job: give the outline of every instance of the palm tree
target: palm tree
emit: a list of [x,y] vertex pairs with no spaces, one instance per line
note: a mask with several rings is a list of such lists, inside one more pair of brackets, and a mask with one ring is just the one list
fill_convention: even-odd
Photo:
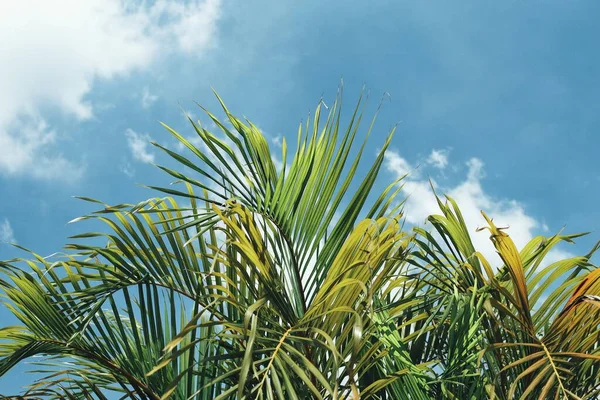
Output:
[[376,158],[363,177],[356,176],[366,144],[354,146],[364,109],[360,98],[345,128],[341,124],[341,93],[323,123],[319,104],[313,118],[300,126],[294,155],[289,162],[284,139],[280,163],[275,163],[267,141],[255,124],[234,117],[221,102],[227,123],[205,110],[221,133],[211,133],[190,119],[195,135],[192,140],[164,126],[188,150],[185,154],[154,143],[183,168],[158,167],[176,180],[174,186],[150,187],[162,195],[137,204],[108,205],[85,197],[101,209],[77,220],[94,219],[107,225],[106,231],[78,234],[62,255],[49,260],[29,251],[28,258],[0,262],[5,278],[0,281],[7,307],[23,325],[0,329],[0,377],[21,361],[36,356],[35,371],[43,375],[26,389],[25,398],[230,399],[326,399],[371,398],[375,399],[596,398],[600,381],[598,362],[600,272],[588,261],[598,246],[585,255],[545,265],[543,259],[558,242],[574,240],[579,234],[536,237],[519,252],[508,235],[488,218],[490,234],[503,263],[497,270],[474,248],[457,204],[451,198],[438,198],[441,214],[429,216],[432,229],[403,229],[400,179],[375,194],[375,182],[394,132],[389,133]]

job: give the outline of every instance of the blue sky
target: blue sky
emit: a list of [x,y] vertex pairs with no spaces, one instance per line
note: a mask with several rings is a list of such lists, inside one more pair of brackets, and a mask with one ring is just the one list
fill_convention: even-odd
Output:
[[[163,156],[145,144],[149,138],[171,146],[175,143],[158,122],[162,121],[191,136],[181,109],[203,119],[194,102],[219,110],[210,88],[215,88],[235,114],[244,115],[257,124],[271,139],[295,136],[298,123],[315,107],[322,94],[325,103],[332,101],[342,76],[347,107],[355,101],[363,84],[371,91],[371,113],[385,91],[390,95],[376,124],[368,155],[372,160],[390,127],[399,122],[380,185],[407,171],[413,171],[405,187],[408,222],[419,223],[435,209],[426,182],[431,177],[442,192],[453,194],[462,207],[471,229],[483,224],[478,209],[484,209],[502,225],[506,223],[519,246],[536,234],[551,234],[565,226],[567,232],[593,231],[590,236],[552,253],[553,258],[586,251],[599,236],[597,136],[600,125],[600,57],[597,50],[599,3],[594,1],[529,0],[321,2],[262,1],[236,2],[230,0],[122,2],[118,0],[3,2],[0,6],[0,58],[0,248],[0,260],[22,254],[5,243],[14,241],[45,256],[61,249],[68,237],[89,227],[66,222],[94,209],[71,196],[84,195],[112,203],[143,201],[154,193],[135,184],[164,184],[170,180],[150,163],[167,162]],[[13,390],[27,380],[15,373],[0,379],[0,393]],[[488,255],[492,253],[484,232],[474,239]],[[0,324],[13,323],[5,311],[0,310]]]

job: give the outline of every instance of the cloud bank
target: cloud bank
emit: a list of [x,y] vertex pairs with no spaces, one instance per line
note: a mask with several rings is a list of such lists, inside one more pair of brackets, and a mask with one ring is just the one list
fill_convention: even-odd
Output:
[[151,3],[116,0],[64,0],[48,2],[26,0],[15,2],[3,2],[0,6],[0,46],[8,62],[0,64],[3,86],[0,92],[0,174],[12,176],[23,175],[44,179],[61,178],[73,171],[82,171],[73,165],[75,161],[57,151],[59,136],[49,125],[43,110],[51,109],[80,120],[90,119],[94,114],[94,106],[86,99],[97,80],[107,80],[146,68],[159,58],[174,52],[196,56],[200,56],[213,46],[221,7],[220,0],[194,0],[190,1],[160,0]]

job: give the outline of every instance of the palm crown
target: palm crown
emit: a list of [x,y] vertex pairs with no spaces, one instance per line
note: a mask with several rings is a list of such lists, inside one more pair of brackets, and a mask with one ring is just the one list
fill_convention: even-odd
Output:
[[79,219],[98,219],[107,225],[107,231],[78,234],[62,255],[49,261],[32,252],[29,258],[0,262],[5,306],[20,320],[22,325],[0,329],[0,376],[28,357],[41,356],[34,364],[43,377],[28,387],[25,398],[227,399],[325,399],[370,398],[377,399],[596,398],[600,381],[598,362],[600,273],[589,261],[597,246],[586,255],[546,264],[543,257],[560,241],[571,241],[579,235],[538,236],[519,251],[506,232],[485,215],[490,236],[503,264],[497,270],[475,249],[457,204],[450,198],[438,198],[440,214],[428,217],[431,229],[404,229],[402,215],[401,178],[375,194],[375,182],[394,131],[387,136],[376,158],[362,178],[357,176],[365,145],[354,146],[363,112],[360,99],[345,127],[341,125],[341,103],[338,99],[324,119],[318,106],[313,118],[300,126],[293,156],[288,161],[286,141],[282,143],[281,164],[275,163],[265,137],[256,126],[233,116],[221,101],[227,123],[205,110],[220,132],[214,135],[190,119],[196,137],[189,139],[165,126],[189,152],[178,152],[154,143],[183,167],[179,171],[159,165],[178,185],[152,188],[165,195],[136,204],[107,205],[92,199],[101,209]]

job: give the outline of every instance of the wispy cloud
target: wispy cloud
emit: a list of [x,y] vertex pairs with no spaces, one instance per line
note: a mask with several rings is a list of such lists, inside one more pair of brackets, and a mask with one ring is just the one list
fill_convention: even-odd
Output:
[[127,142],[133,157],[137,160],[141,162],[148,163],[153,163],[155,158],[153,153],[149,149],[151,138],[148,134],[141,134],[137,133],[131,129],[127,129],[125,133],[127,138]]
[[399,153],[394,151],[388,151],[386,154],[386,166],[389,171],[391,171],[400,177],[410,173],[416,174],[416,170],[405,158],[401,157]]
[[141,96],[142,107],[144,108],[148,108],[154,104],[158,99],[158,96],[151,93],[148,87],[147,86],[143,88]]
[[271,143],[277,148],[282,148],[283,140],[282,142],[283,138],[282,135],[278,135],[271,138]]
[[[60,165],[65,171],[82,170],[71,166],[72,162],[60,155],[57,137],[51,127],[45,125],[40,129],[39,122],[48,120],[39,111],[50,104],[66,114],[82,120],[93,117],[94,107],[86,98],[99,78],[105,80],[146,68],[165,54],[177,52],[201,57],[209,48],[214,47],[217,22],[220,16],[221,0],[134,2],[115,0],[64,0],[60,2],[39,2],[32,8],[28,2],[15,2],[0,8],[0,47],[11,56],[11,63],[0,63],[0,74],[3,83],[0,97],[0,172],[11,175],[27,174],[37,178],[58,177],[53,173],[44,173],[46,166],[57,170]],[[37,130],[24,134],[23,124],[37,126]],[[156,100],[147,92],[146,103]]]
[[445,149],[439,150],[434,149],[430,154],[427,160],[427,164],[428,163],[439,169],[444,169],[448,164],[448,156],[449,150]]
[[188,119],[188,118],[195,122],[197,121],[197,117],[195,113],[191,111],[187,110],[183,110],[182,113],[181,113],[184,118]]
[[[484,189],[483,182],[485,175],[484,165],[483,161],[477,158],[472,158],[466,162],[467,174],[458,183],[449,185],[445,182],[438,182],[432,180],[433,185],[440,194],[447,194],[455,200],[458,204],[476,249],[480,251],[490,261],[497,264],[499,260],[494,247],[486,232],[476,232],[476,228],[487,225],[480,212],[482,210],[492,217],[498,226],[509,226],[508,233],[514,241],[517,247],[521,248],[531,240],[535,235],[544,230],[544,224],[527,213],[523,204],[514,199],[494,197]],[[403,194],[408,197],[405,205],[406,219],[408,223],[415,225],[423,225],[430,214],[439,214],[439,208],[428,179],[421,178],[418,174],[410,174],[403,183]],[[402,176],[414,169],[411,163],[405,159],[396,151],[389,151],[386,155],[386,169],[397,176]],[[568,253],[560,250],[553,250],[548,259],[558,259],[555,257],[568,255]]]
[[4,220],[0,222],[0,242],[11,243],[16,243],[16,241],[12,227],[8,219],[4,218]]
[[124,162],[123,164],[122,162],[120,169],[124,174],[130,178],[133,178],[135,175],[135,170],[130,162]]
[[82,175],[85,169],[83,165],[75,165],[73,161],[66,158],[58,151],[49,154],[47,149],[52,147],[58,138],[55,130],[51,129],[46,121],[39,117],[23,117],[6,126],[4,132],[0,122],[0,174],[12,176],[27,174],[36,178],[48,180],[77,181]]

